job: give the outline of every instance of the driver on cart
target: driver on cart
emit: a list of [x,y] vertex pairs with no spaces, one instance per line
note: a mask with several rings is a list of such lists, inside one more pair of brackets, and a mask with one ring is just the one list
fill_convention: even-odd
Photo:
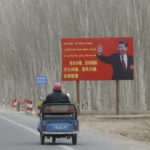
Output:
[[66,94],[62,93],[61,89],[62,91],[62,85],[60,83],[56,82],[53,87],[53,92],[51,94],[47,95],[46,100],[41,104],[43,105],[47,103],[70,103],[70,102],[69,98]]
[[[62,85],[60,83],[56,82],[53,87],[53,92],[51,94],[47,95],[46,99],[42,104],[41,108],[42,110],[42,106],[45,104],[50,103],[71,103],[68,96],[66,94],[62,93],[61,89],[62,91]],[[39,128],[40,130],[40,124],[39,122],[37,130],[40,131]]]

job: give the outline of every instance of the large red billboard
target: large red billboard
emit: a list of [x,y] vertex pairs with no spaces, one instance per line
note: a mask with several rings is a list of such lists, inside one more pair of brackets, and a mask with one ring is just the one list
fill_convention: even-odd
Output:
[[131,37],[104,37],[102,38],[62,38],[62,80],[65,81],[86,80],[133,80],[133,73],[134,69],[133,58],[133,38]]

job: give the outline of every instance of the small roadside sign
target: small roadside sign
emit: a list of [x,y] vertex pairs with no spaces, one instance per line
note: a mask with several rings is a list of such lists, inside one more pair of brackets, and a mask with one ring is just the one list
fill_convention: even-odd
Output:
[[35,84],[38,85],[44,85],[48,84],[47,81],[47,76],[36,76],[35,80]]

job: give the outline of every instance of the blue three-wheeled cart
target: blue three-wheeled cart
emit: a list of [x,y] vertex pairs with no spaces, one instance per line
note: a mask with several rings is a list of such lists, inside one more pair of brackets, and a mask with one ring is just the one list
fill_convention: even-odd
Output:
[[60,138],[64,137],[68,138],[72,138],[72,144],[75,145],[77,144],[77,135],[79,131],[79,122],[77,119],[77,113],[75,105],[71,104],[57,104],[50,103],[43,105],[41,110],[40,117],[40,125],[39,129],[40,133],[40,138],[41,144],[44,144],[45,142],[45,137],[49,138],[48,139],[52,138],[52,142],[54,143],[56,142],[56,138]]

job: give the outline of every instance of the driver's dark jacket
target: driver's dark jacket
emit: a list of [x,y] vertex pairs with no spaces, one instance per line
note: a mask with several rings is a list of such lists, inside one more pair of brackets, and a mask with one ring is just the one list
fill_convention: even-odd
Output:
[[42,105],[48,103],[70,103],[70,101],[67,95],[63,93],[60,91],[53,91],[51,94],[47,95],[46,99],[42,104]]

